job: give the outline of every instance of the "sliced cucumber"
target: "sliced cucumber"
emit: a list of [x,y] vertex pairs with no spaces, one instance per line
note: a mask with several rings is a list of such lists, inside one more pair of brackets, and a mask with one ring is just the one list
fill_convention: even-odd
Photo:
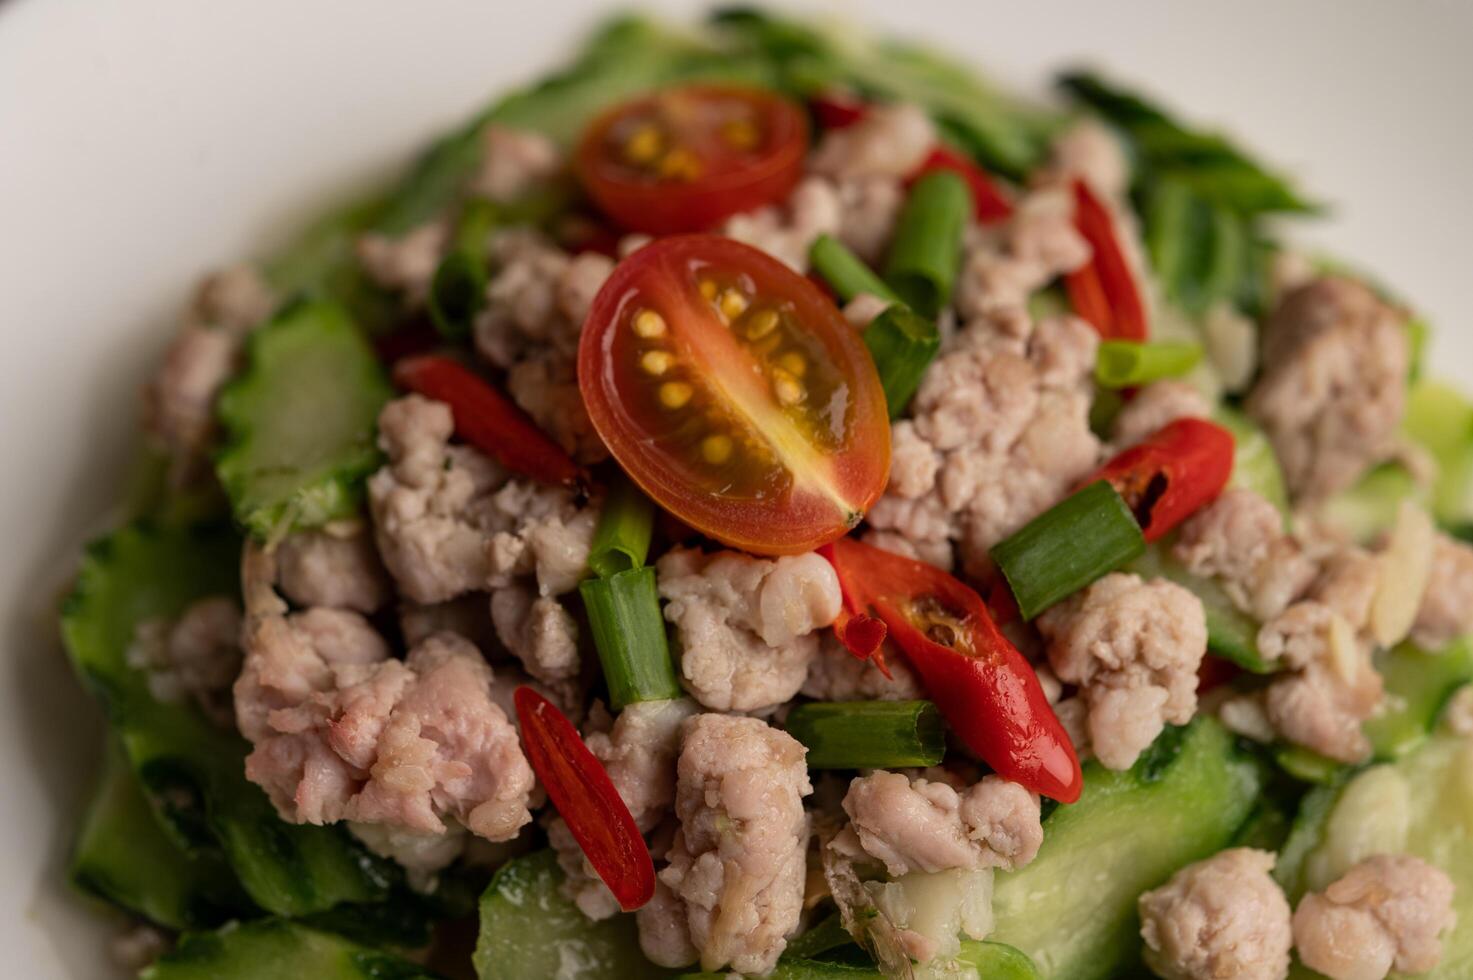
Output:
[[[953,960],[931,967],[918,965],[915,969],[916,980],[1040,980],[1041,976],[1029,957],[1018,949],[997,941],[962,941],[960,951]],[[771,973],[764,975],[763,980],[882,980],[882,974],[876,967],[845,962],[790,958],[785,954]],[[728,971],[682,974],[677,980],[723,980],[736,975]],[[792,944],[801,943],[804,937],[799,935]]]
[[1016,947],[1033,959],[1041,977],[1077,980],[1112,977],[1138,963],[1140,945],[1136,902],[1140,894],[1162,883],[1179,868],[1225,847],[1252,811],[1264,779],[1259,763],[1236,747],[1233,737],[1212,719],[1200,717],[1185,728],[1168,729],[1129,772],[1111,772],[1092,762],[1085,767],[1085,789],[1078,803],[1058,807],[1047,819],[1043,845],[1035,861],[1018,871],[998,874],[994,899],[996,923],[991,939]]
[[1193,575],[1170,553],[1174,536],[1147,545],[1145,552],[1125,569],[1147,578],[1166,578],[1186,588],[1199,598],[1203,605],[1208,632],[1208,648],[1211,653],[1254,673],[1270,673],[1278,669],[1276,664],[1262,657],[1257,646],[1258,623],[1235,605],[1223,589],[1212,580]]
[[109,739],[99,786],[87,813],[73,851],[69,872],[72,882],[93,895],[167,928],[182,929],[216,926],[251,906],[227,865],[215,855],[188,856],[159,823],[120,744]]
[[1424,379],[1409,390],[1402,431],[1412,440],[1430,452],[1438,464],[1438,478],[1433,490],[1432,503],[1434,515],[1444,524],[1458,526],[1473,521],[1473,404],[1458,388]]
[[[1293,902],[1308,890],[1318,890],[1344,873],[1355,862],[1373,853],[1411,853],[1439,867],[1453,878],[1456,888],[1454,900],[1459,926],[1443,935],[1443,956],[1437,968],[1418,977],[1428,980],[1464,980],[1473,974],[1473,930],[1461,925],[1473,921],[1473,741],[1439,734],[1396,762],[1369,767],[1342,786],[1312,792],[1275,872]],[[1295,976],[1319,976],[1299,966]]]
[[158,815],[177,842],[193,853],[223,853],[252,900],[268,912],[291,916],[320,911],[343,902],[364,902],[382,899],[389,885],[384,868],[335,829],[283,823],[262,791],[244,777],[243,758],[249,746],[238,735],[216,728],[190,703],[166,703],[154,700],[143,673],[127,664],[126,654],[141,620],[178,615],[190,602],[203,596],[236,593],[240,540],[230,527],[186,528],[134,524],[89,546],[77,582],[63,609],[62,634],[73,663],[85,684],[100,698],[119,739]]
[[1256,423],[1240,412],[1227,406],[1219,406],[1213,415],[1213,420],[1231,432],[1235,440],[1234,466],[1229,482],[1230,487],[1252,490],[1272,503],[1287,518],[1289,514],[1289,501],[1283,473],[1268,437]]
[[1332,496],[1322,505],[1319,514],[1327,523],[1343,532],[1353,541],[1364,544],[1372,541],[1381,533],[1389,530],[1395,522],[1402,501],[1410,499],[1424,504],[1428,493],[1400,463],[1386,463],[1370,470],[1353,486]]
[[1376,666],[1387,688],[1383,712],[1365,723],[1362,729],[1371,740],[1377,760],[1395,760],[1411,752],[1430,737],[1444,705],[1457,689],[1473,681],[1473,641],[1464,636],[1438,653],[1426,653],[1407,642],[1376,656]]
[[309,980],[434,980],[436,975],[409,961],[363,946],[337,935],[315,930],[291,921],[272,919],[231,925],[215,932],[186,934],[178,946],[140,974],[141,980],[278,980],[283,977]]
[[480,980],[515,980],[556,976],[564,980],[639,980],[670,975],[646,961],[640,949],[634,919],[625,913],[597,923],[588,920],[560,890],[564,876],[551,849],[509,861],[497,873],[480,902],[480,933],[473,960]]
[[377,413],[394,392],[373,351],[341,306],[324,302],[303,302],[287,308],[250,336],[245,371],[220,394],[217,411],[225,432],[225,445],[217,460],[217,473],[239,521],[257,536],[272,537],[357,513],[365,480],[381,459],[374,442]]

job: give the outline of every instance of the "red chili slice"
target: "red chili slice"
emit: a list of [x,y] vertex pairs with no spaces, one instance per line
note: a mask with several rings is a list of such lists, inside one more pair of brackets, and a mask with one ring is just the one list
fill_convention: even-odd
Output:
[[1158,540],[1221,493],[1232,473],[1235,449],[1234,436],[1221,426],[1200,418],[1182,418],[1169,423],[1143,442],[1118,454],[1079,485],[1083,486],[1103,478],[1115,487],[1137,518],[1146,542]]
[[966,747],[1004,777],[1061,802],[1075,802],[1083,788],[1080,764],[1067,734],[1048,703],[1033,668],[997,628],[980,596],[957,579],[933,566],[844,538],[822,551],[836,569],[851,617],[845,632],[852,632],[859,615],[876,614],[920,677],[929,695]]
[[631,814],[601,763],[589,750],[570,721],[557,708],[528,685],[516,688],[514,701],[529,762],[551,801],[590,863],[626,912],[640,908],[651,899],[656,884],[652,856]]
[[1138,285],[1123,252],[1111,214],[1084,181],[1076,179],[1072,185],[1075,204],[1074,225],[1091,247],[1093,253],[1089,264],[1065,276],[1066,289],[1075,312],[1096,328],[1103,338],[1145,341],[1148,335],[1148,325],[1144,305]]
[[424,355],[399,361],[394,367],[393,378],[398,386],[449,405],[453,413],[456,433],[467,442],[491,456],[510,470],[546,483],[576,484],[582,479],[582,471],[563,449],[535,425],[520,408],[484,380],[451,358],[437,355]]

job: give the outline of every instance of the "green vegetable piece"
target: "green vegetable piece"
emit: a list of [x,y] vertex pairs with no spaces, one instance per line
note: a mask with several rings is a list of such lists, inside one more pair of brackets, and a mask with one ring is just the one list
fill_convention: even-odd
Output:
[[111,724],[166,830],[191,853],[222,853],[252,900],[269,913],[295,916],[322,910],[344,902],[375,902],[387,893],[387,878],[380,864],[370,859],[338,829],[282,823],[262,790],[244,778],[243,759],[249,747],[237,734],[214,727],[192,704],[158,702],[150,693],[145,675],[125,661],[139,622],[178,615],[196,598],[236,593],[240,540],[230,527],[183,528],[135,524],[89,545],[75,587],[63,606],[61,634],[80,679],[100,698]]
[[912,398],[939,348],[940,338],[936,325],[897,303],[882,312],[864,330],[863,339],[877,368],[891,418],[899,418]]
[[1083,795],[1077,804],[1058,806],[1047,818],[1043,845],[1035,861],[1015,872],[998,874],[994,894],[995,928],[989,939],[1016,947],[1031,958],[1043,980],[1096,980],[1123,975],[1138,962],[1140,942],[1136,903],[1140,894],[1163,883],[1176,869],[1224,848],[1250,814],[1263,784],[1260,764],[1236,747],[1234,738],[1209,717],[1201,716],[1183,729],[1168,729],[1129,772],[1110,772],[1095,762],[1086,763]]
[[[1395,763],[1369,767],[1341,787],[1325,787],[1307,797],[1294,833],[1281,855],[1276,873],[1293,903],[1306,891],[1322,889],[1360,859],[1375,853],[1409,853],[1434,864],[1450,876],[1455,884],[1453,907],[1460,924],[1473,914],[1473,809],[1468,802],[1473,791],[1473,742],[1456,736],[1438,735]],[[1417,975],[1419,980],[1461,980],[1473,974],[1473,931],[1460,926],[1442,933],[1443,949],[1439,964],[1431,971]],[[1313,971],[1302,970],[1294,976],[1314,977]]]
[[887,261],[884,279],[909,307],[922,317],[933,319],[947,306],[960,268],[963,232],[972,212],[971,193],[965,181],[956,173],[943,170],[927,173],[915,182],[897,221]]
[[633,916],[620,914],[596,923],[587,919],[561,891],[563,874],[551,849],[508,861],[496,874],[480,903],[480,933],[473,960],[479,980],[519,980],[556,976],[565,980],[643,980],[670,975],[647,962],[641,953]]
[[[784,957],[770,973],[760,975],[760,980],[882,980],[882,974],[873,967],[846,963],[799,959],[789,959]],[[747,975],[735,974],[730,971],[689,973],[681,974],[676,980],[727,980],[733,976],[750,977],[754,980],[758,980],[758,975]]]
[[930,700],[906,701],[812,702],[793,709],[786,722],[787,732],[808,748],[807,764],[810,769],[874,769],[939,765],[945,752],[945,728],[938,709]]
[[1473,640],[1463,636],[1438,653],[1425,652],[1408,642],[1376,655],[1376,668],[1383,678],[1386,694],[1384,710],[1363,724],[1363,731],[1371,741],[1377,760],[1396,760],[1414,750],[1429,738],[1448,699],[1460,688],[1473,681]]
[[227,866],[214,855],[188,856],[161,827],[120,744],[109,739],[100,781],[72,853],[69,875],[74,884],[93,895],[167,928],[180,929],[215,926],[251,907]]
[[[961,948],[954,960],[916,968],[916,980],[941,980],[946,977],[965,975],[967,966],[976,971],[975,975],[984,980],[1041,980],[1041,976],[1027,955],[1012,947],[994,941],[962,941]],[[763,980],[882,980],[882,973],[875,967],[835,961],[823,961],[789,956],[786,952],[772,972],[763,976]],[[722,980],[733,975],[727,971],[683,974],[678,980]],[[823,924],[789,942],[789,951],[800,944],[813,932],[823,928]]]
[[1175,341],[1139,342],[1124,340],[1106,340],[1099,344],[1095,372],[1096,381],[1103,387],[1115,389],[1143,386],[1165,378],[1178,377],[1191,371],[1201,361],[1202,351],[1200,344]]
[[163,956],[140,974],[141,980],[259,980],[290,977],[317,980],[435,980],[436,975],[414,963],[332,934],[312,929],[295,922],[278,919],[269,919],[241,924],[233,924],[214,932],[185,934],[177,948]]
[[453,342],[469,337],[474,317],[485,305],[488,276],[487,263],[487,248],[490,234],[498,219],[498,210],[492,202],[473,199],[462,210],[450,249],[439,264],[432,279],[427,304],[432,321],[441,335]]
[[377,413],[394,393],[371,348],[341,307],[327,302],[304,302],[288,308],[249,337],[246,370],[220,394],[218,410],[226,441],[217,461],[217,474],[230,499],[237,519],[257,537],[269,538],[355,514],[360,506],[363,480],[378,466],[380,456],[374,442]]
[[789,940],[784,950],[783,958],[801,960],[812,959],[836,949],[847,947],[859,950],[852,937],[843,927],[841,917],[838,913],[833,913],[798,936]]
[[659,602],[654,568],[642,567],[620,572],[608,578],[585,579],[579,587],[613,706],[617,709],[636,702],[666,700],[682,696],[676,679]]
[[1331,785],[1341,779],[1345,770],[1344,764],[1301,746],[1289,744],[1275,746],[1273,753],[1275,763],[1285,772],[1297,780],[1316,785]]
[[1162,176],[1146,185],[1143,224],[1151,265],[1170,300],[1195,317],[1204,315],[1215,303],[1233,300],[1244,276],[1251,271],[1247,263],[1250,232],[1243,217],[1203,198],[1184,180]]
[[1327,523],[1342,530],[1354,541],[1367,545],[1394,525],[1401,503],[1405,500],[1426,503],[1426,491],[1403,465],[1394,462],[1380,465],[1370,470],[1353,486],[1332,496],[1322,506],[1320,513]]
[[1271,673],[1279,669],[1280,665],[1263,657],[1258,649],[1257,640],[1260,624],[1239,608],[1215,581],[1193,575],[1170,553],[1174,535],[1147,545],[1139,558],[1129,564],[1125,569],[1146,578],[1166,578],[1184,587],[1196,595],[1203,605],[1208,632],[1208,648],[1211,653],[1254,673]]
[[1268,437],[1258,425],[1241,412],[1227,406],[1220,406],[1213,412],[1213,420],[1231,432],[1235,441],[1234,467],[1227,486],[1251,490],[1272,503],[1287,519],[1290,512],[1287,489],[1282,470]]
[[862,294],[870,294],[893,304],[902,302],[900,296],[858,257],[837,239],[825,234],[819,236],[810,247],[809,258],[814,271],[831,287],[840,300],[847,303]]
[[1099,480],[1079,490],[994,546],[990,553],[1010,585],[1024,619],[1031,620],[1044,610],[1103,576],[1139,557],[1146,548],[1141,531],[1127,504],[1107,481]]
[[654,506],[631,480],[621,474],[610,486],[590,548],[588,566],[597,576],[608,578],[621,572],[640,568],[646,560],[653,532]]
[[984,941],[964,941],[957,960],[976,969],[978,977],[990,980],[1042,980],[1042,974],[1029,956],[1020,950],[1004,943],[988,940]]
[[1434,515],[1442,523],[1455,526],[1473,522],[1473,403],[1456,388],[1436,381],[1422,380],[1408,391],[1407,404],[1402,427],[1406,436],[1430,452],[1438,464],[1438,475],[1431,502]]

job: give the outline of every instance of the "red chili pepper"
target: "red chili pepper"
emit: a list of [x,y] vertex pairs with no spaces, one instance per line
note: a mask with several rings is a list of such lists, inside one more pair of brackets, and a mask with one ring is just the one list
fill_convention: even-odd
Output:
[[945,145],[938,145],[915,173],[907,181],[907,185],[923,175],[938,170],[948,170],[956,173],[964,179],[971,192],[974,205],[974,217],[979,223],[990,224],[1007,220],[1013,212],[1012,203],[991,176],[971,159]]
[[[968,184],[974,203],[974,217],[979,223],[988,224],[1005,220],[1012,215],[1012,203],[993,178],[975,162],[961,153],[944,145],[937,145],[923,163],[906,180],[907,187],[924,174],[937,170],[948,170],[959,174]],[[860,121],[869,112],[869,106],[862,101],[841,95],[829,93],[812,98],[810,105],[821,129],[841,129]]]
[[1148,326],[1142,297],[1120,244],[1111,214],[1084,181],[1076,179],[1072,186],[1075,203],[1074,225],[1091,247],[1093,254],[1089,264],[1065,276],[1066,289],[1076,313],[1094,326],[1104,339],[1146,340],[1148,335]]
[[928,693],[965,746],[1005,778],[1065,803],[1077,801],[1082,787],[1080,764],[1067,734],[1051,708],[1031,666],[998,629],[978,594],[950,575],[930,565],[845,538],[835,542],[822,552],[835,568],[851,614],[875,613],[921,678]]
[[423,355],[400,361],[394,366],[393,377],[396,385],[449,405],[453,412],[456,432],[464,439],[511,470],[546,483],[574,484],[581,480],[582,471],[561,447],[539,429],[523,411],[488,383],[453,359],[437,355]]
[[630,812],[601,763],[587,747],[570,721],[549,701],[529,686],[521,685],[513,694],[527,758],[548,796],[596,872],[613,893],[624,912],[633,911],[650,901],[655,887],[655,872],[650,852]]
[[1145,441],[1118,454],[1079,485],[1103,479],[1111,483],[1135,515],[1147,542],[1159,539],[1221,493],[1232,472],[1236,444],[1230,432],[1215,423],[1199,418],[1180,418],[1163,427]]
[[1202,660],[1198,670],[1198,681],[1197,692],[1199,696],[1232,681],[1244,671],[1230,661],[1213,656],[1206,656]]

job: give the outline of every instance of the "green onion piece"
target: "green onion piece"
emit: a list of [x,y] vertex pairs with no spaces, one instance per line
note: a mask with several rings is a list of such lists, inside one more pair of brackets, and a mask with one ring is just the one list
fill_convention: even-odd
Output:
[[914,394],[939,347],[939,333],[934,323],[917,315],[902,305],[893,305],[876,317],[864,331],[863,338],[876,366],[892,420],[899,417]]
[[939,711],[931,701],[903,701],[813,702],[796,707],[788,716],[786,726],[789,733],[808,748],[807,764],[810,769],[859,769],[934,766],[941,762],[945,748],[944,726]]
[[486,255],[487,240],[498,218],[497,207],[488,201],[474,199],[465,206],[454,234],[451,247],[436,269],[431,284],[427,305],[432,320],[438,331],[447,339],[460,340],[469,336],[473,319],[485,303],[485,292],[488,279]]
[[651,541],[654,516],[654,506],[632,481],[622,475],[610,487],[590,548],[588,565],[595,574],[603,578],[609,578],[621,572],[639,568],[644,564]]
[[933,318],[947,305],[960,267],[963,234],[968,217],[972,212],[971,194],[964,180],[951,171],[933,171],[916,181],[898,219],[885,271],[885,279],[910,307],[924,317]]
[[992,548],[990,554],[1010,584],[1023,618],[1030,620],[1050,606],[1143,554],[1145,546],[1141,531],[1127,504],[1108,482],[1101,480],[1086,486],[1047,511]]
[[1202,348],[1196,343],[1171,341],[1141,342],[1122,340],[1105,340],[1099,345],[1095,370],[1096,381],[1105,388],[1116,389],[1142,386],[1164,378],[1177,377],[1191,371],[1201,360]]
[[900,297],[856,255],[840,242],[828,235],[820,235],[810,248],[809,259],[813,268],[845,303],[862,294],[870,294],[892,303],[901,303]]
[[632,703],[668,699],[682,696],[676,679],[659,602],[654,569],[647,566],[623,571],[606,578],[586,578],[579,587],[613,706],[616,710]]

